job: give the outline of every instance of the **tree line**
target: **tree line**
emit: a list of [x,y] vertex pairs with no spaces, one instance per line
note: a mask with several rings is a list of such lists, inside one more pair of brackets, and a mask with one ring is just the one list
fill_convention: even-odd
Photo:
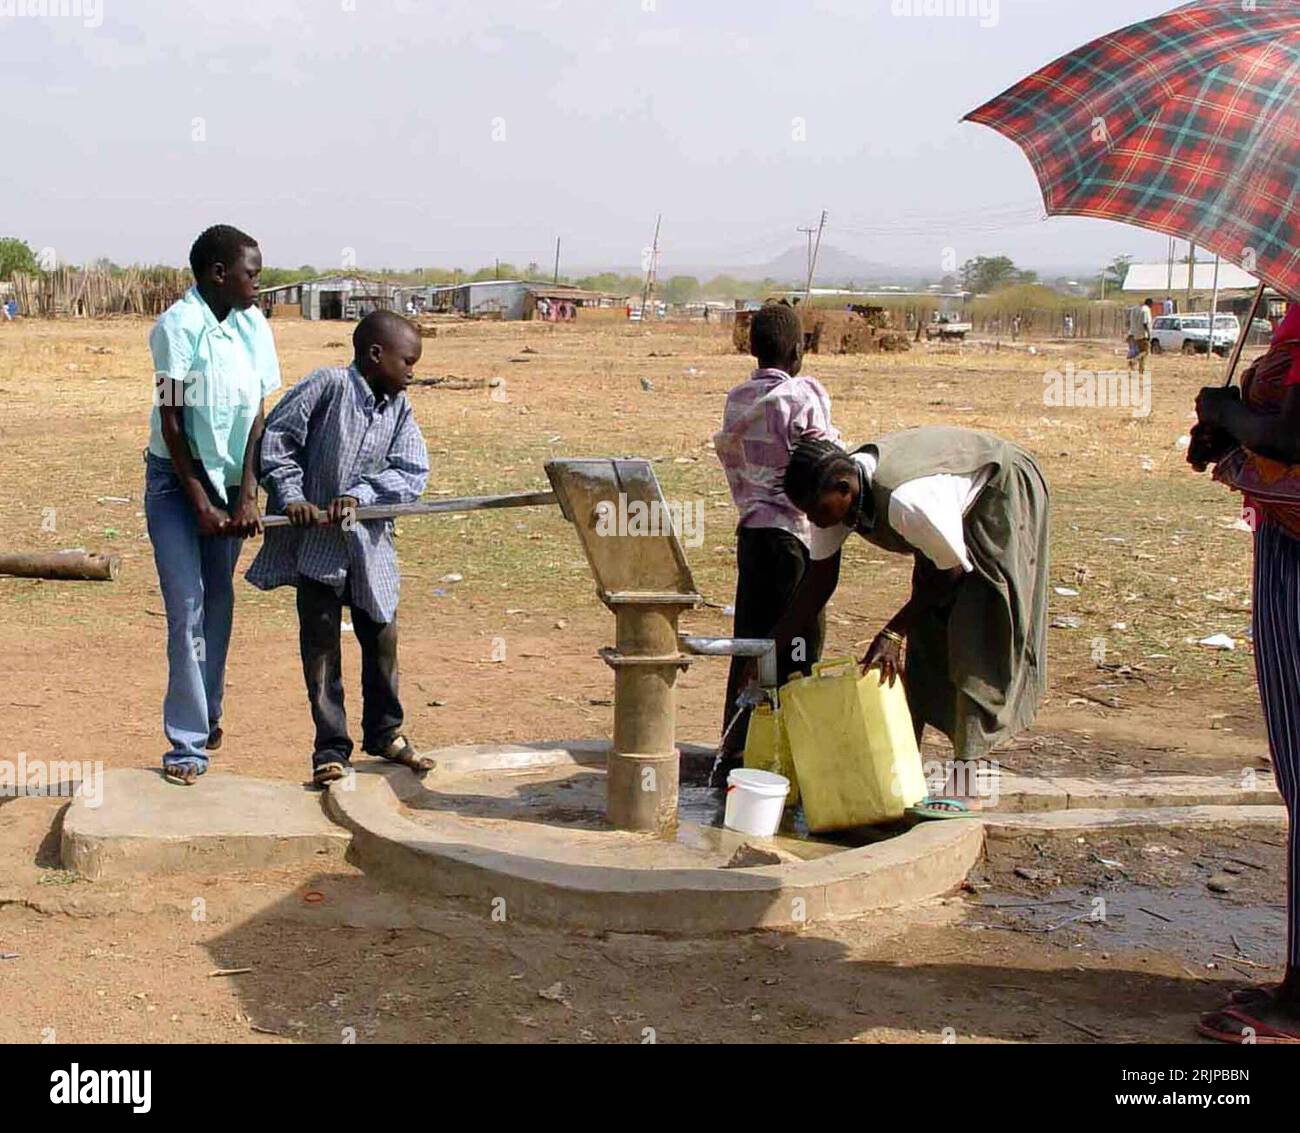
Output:
[[[675,275],[656,282],[655,295],[671,305],[707,299],[760,299],[797,288],[798,284],[767,278],[757,281],[740,279],[724,273],[703,281],[692,275]],[[437,286],[501,279],[551,282],[553,277],[534,261],[522,267],[509,262],[498,261],[471,271],[461,268],[427,267],[406,270],[384,269],[357,273],[397,283]],[[945,291],[962,291],[985,296],[1041,283],[1036,272],[1018,267],[1009,256],[977,256],[942,278],[939,285]],[[42,269],[37,253],[23,240],[15,237],[0,237],[0,281],[10,280],[15,273],[38,274]],[[560,275],[559,283],[619,295],[640,294],[644,285],[644,276],[604,272],[575,277]],[[296,283],[330,274],[309,263],[295,268],[264,266],[261,279],[264,288]],[[1131,258],[1122,255],[1111,262],[1088,286],[1091,292],[1104,286],[1108,293],[1121,284]],[[103,257],[83,266],[117,276],[127,269]],[[1064,278],[1040,285],[1061,291],[1069,289]],[[930,281],[921,281],[921,290],[928,286]]]

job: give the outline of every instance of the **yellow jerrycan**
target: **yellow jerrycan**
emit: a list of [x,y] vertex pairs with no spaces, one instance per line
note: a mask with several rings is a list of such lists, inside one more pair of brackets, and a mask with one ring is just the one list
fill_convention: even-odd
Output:
[[921,760],[901,678],[892,686],[880,683],[879,669],[859,675],[856,661],[850,658],[814,664],[812,677],[791,679],[780,691],[781,714],[794,768],[798,774],[807,826],[813,832],[838,830],[896,820],[927,795]]
[[799,787],[780,711],[768,703],[760,703],[751,712],[744,751],[744,766],[776,773],[786,777],[790,782],[790,789],[786,797],[786,808],[795,805],[799,799]]

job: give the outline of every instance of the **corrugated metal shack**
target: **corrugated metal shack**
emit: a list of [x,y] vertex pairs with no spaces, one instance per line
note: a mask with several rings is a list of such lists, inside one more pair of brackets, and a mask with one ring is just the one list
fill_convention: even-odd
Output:
[[458,313],[468,317],[508,320],[529,320],[539,317],[538,302],[543,300],[548,305],[564,304],[575,313],[582,308],[615,306],[623,301],[604,293],[563,285],[532,281],[506,280],[486,280],[451,285],[418,287],[404,286],[397,290],[397,309],[406,311],[408,302],[419,311],[433,313]]
[[277,307],[298,306],[303,318],[314,320],[358,320],[375,309],[397,309],[396,299],[397,287],[393,284],[358,276],[336,275],[260,289],[259,293],[262,309],[270,316]]

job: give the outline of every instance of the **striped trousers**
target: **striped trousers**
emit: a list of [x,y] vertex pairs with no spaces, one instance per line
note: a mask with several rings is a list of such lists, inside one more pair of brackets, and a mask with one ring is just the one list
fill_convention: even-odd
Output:
[[1288,853],[1288,971],[1300,971],[1300,903],[1297,899],[1297,882],[1300,878],[1300,832],[1296,829],[1300,810],[1300,543],[1274,521],[1262,520],[1255,535],[1253,625],[1257,678],[1276,780],[1289,814]]

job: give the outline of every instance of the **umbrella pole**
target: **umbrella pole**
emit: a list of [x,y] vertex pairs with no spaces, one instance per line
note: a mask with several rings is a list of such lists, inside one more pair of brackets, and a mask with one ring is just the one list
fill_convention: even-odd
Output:
[[[1255,319],[1261,306],[1267,285],[1261,282],[1257,291],[1248,316],[1245,328],[1239,334],[1228,362],[1224,384],[1225,388],[1231,385],[1249,334],[1252,332]],[[1213,316],[1211,316],[1210,343],[1212,350],[1213,340]]]

